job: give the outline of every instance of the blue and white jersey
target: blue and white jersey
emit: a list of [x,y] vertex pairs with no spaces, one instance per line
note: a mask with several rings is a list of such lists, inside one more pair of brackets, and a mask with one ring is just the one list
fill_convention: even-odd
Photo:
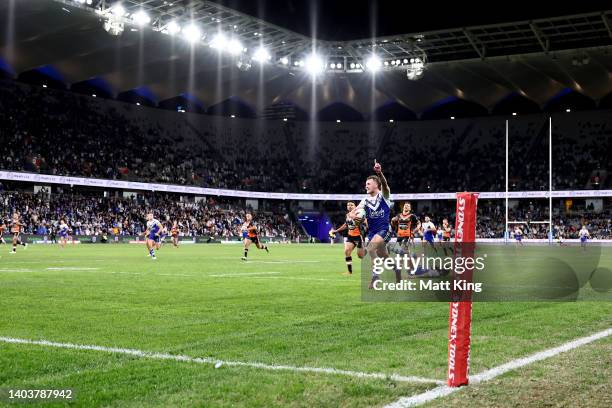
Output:
[[152,240],[155,240],[159,238],[159,233],[162,227],[160,222],[156,219],[152,219],[152,220],[147,222],[147,229],[149,233],[148,238]]
[[431,222],[426,222],[422,223],[422,228],[424,232],[424,240],[431,242],[434,240],[435,225],[430,221]]
[[514,236],[515,240],[520,241],[521,241],[523,232],[519,229],[515,229],[514,234]]
[[65,237],[67,236],[69,231],[69,227],[65,223],[61,223],[59,227],[59,235],[63,237]]
[[581,242],[585,242],[589,236],[589,233],[587,229],[586,228],[582,228],[579,232],[579,234]]
[[368,238],[371,239],[374,235],[378,234],[387,240],[387,237],[382,235],[383,233],[388,234],[390,239],[391,232],[390,219],[391,208],[393,208],[393,204],[391,200],[384,197],[381,191],[375,197],[367,196],[361,201],[357,207],[365,210],[369,230],[368,231]]

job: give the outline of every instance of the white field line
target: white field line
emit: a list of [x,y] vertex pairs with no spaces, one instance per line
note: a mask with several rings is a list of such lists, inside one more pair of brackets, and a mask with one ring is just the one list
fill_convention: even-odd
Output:
[[35,340],[7,337],[0,337],[0,342],[4,343],[34,345],[57,348],[80,350],[88,350],[119,354],[129,355],[144,358],[162,360],[169,360],[203,364],[219,364],[232,367],[245,367],[269,370],[277,370],[338,375],[360,378],[388,379],[400,382],[423,383],[429,383],[440,384],[443,382],[438,380],[414,376],[405,376],[396,374],[374,373],[354,371],[323,367],[303,367],[287,365],[275,365],[253,362],[229,361],[218,360],[210,357],[199,358],[183,355],[178,355],[133,349],[109,347],[94,345],[84,345],[68,343],[62,343],[43,340]]
[[98,270],[101,268],[93,267],[48,267],[47,270],[60,271],[83,271]]
[[253,276],[262,275],[279,274],[282,272],[253,272],[251,273],[235,273],[217,274],[203,275],[201,276],[214,277],[238,277]]
[[[541,351],[530,355],[526,357],[513,360],[509,362],[474,375],[470,377],[470,384],[477,384],[485,382],[508,372],[577,348],[612,335],[612,328],[610,328],[591,335],[573,340],[559,346]],[[385,408],[397,408],[414,407],[461,390],[461,387],[450,387],[446,385],[442,385],[426,392],[408,397],[404,397],[392,403],[385,406]]]
[[251,279],[272,279],[291,280],[295,280],[318,281],[331,281],[340,283],[351,282],[353,282],[349,279],[346,279],[318,278],[298,277],[286,276],[255,276]]
[[0,269],[0,272],[9,272],[13,273],[18,272],[16,273],[25,272],[32,272],[32,270],[30,269],[20,269],[2,268],[4,269]]

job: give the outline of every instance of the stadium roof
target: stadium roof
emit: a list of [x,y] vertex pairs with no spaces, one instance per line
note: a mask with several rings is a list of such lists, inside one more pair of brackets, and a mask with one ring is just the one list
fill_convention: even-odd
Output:
[[[313,87],[311,76],[292,66],[284,67],[276,60],[281,54],[296,59],[311,51],[313,39],[208,1],[178,2],[124,0],[124,7],[133,12],[142,7],[149,7],[154,20],[151,28],[140,28],[127,24],[121,36],[112,36],[103,29],[103,16],[74,1],[21,0],[0,3],[0,17],[9,19],[8,30],[0,32],[0,54],[17,73],[48,65],[54,67],[69,84],[94,78],[107,82],[115,93],[146,86],[160,101],[186,92],[210,106],[232,97],[257,107],[260,112],[267,106],[282,101],[291,101],[308,112],[341,102],[366,114],[390,102],[396,102],[419,114],[442,101],[457,98],[475,102],[490,110],[509,95],[518,94],[534,101],[541,107],[558,95],[570,88],[597,101],[612,91],[612,11],[483,26],[476,26],[350,41],[317,41],[317,52],[332,61],[343,62],[343,69],[318,76]],[[161,34],[171,19],[182,18],[186,12],[197,20],[204,30],[219,25],[236,27],[236,33],[246,48],[252,49],[259,44],[270,50],[275,60],[261,68],[255,62],[247,72],[237,67],[236,59],[205,46],[192,46],[183,39]],[[415,81],[407,80],[405,66],[387,67],[374,77],[367,72],[349,73],[349,61],[363,62],[373,50],[386,61],[424,55],[428,62],[422,77]],[[9,4],[14,4],[13,17],[9,18]]]

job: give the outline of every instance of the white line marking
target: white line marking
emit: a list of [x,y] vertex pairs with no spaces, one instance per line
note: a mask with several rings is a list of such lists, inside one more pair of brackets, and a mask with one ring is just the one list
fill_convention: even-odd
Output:
[[48,267],[47,270],[68,271],[83,271],[94,270],[98,270],[101,268],[81,267]]
[[295,280],[318,281],[331,281],[340,283],[353,282],[349,279],[315,278],[301,277],[281,276],[255,276],[251,279],[276,279]]
[[164,276],[176,276],[189,277],[194,276],[196,275],[186,274],[181,274],[177,273],[175,274],[171,274],[157,273],[153,275]]
[[252,273],[236,273],[220,274],[216,274],[206,275],[204,276],[215,277],[240,277],[249,276],[264,275],[275,274],[279,274],[282,272],[254,272]]
[[306,263],[319,263],[323,261],[315,260],[297,260],[293,261],[289,260],[285,260],[265,261],[249,261],[251,260],[247,261],[247,264],[252,263],[274,264],[285,264]]
[[[471,376],[469,383],[475,385],[490,380],[508,372],[557,355],[577,348],[595,341],[612,335],[612,328],[610,328],[566,343],[560,346],[538,352],[523,358],[516,359],[478,374]],[[442,385],[424,393],[418,394],[408,397],[404,397],[392,403],[385,406],[385,408],[397,408],[414,407],[463,389],[459,387],[450,387],[446,385]]]
[[270,370],[280,370],[300,372],[307,372],[338,375],[360,378],[388,379],[400,382],[425,383],[430,383],[441,384],[442,381],[420,377],[412,376],[406,376],[395,374],[375,373],[371,373],[337,369],[333,368],[308,367],[304,367],[285,365],[273,365],[254,362],[224,361],[209,357],[199,358],[182,355],[176,355],[164,353],[152,352],[134,349],[107,347],[103,346],[53,342],[45,340],[35,340],[7,337],[0,337],[0,342],[15,344],[37,345],[42,346],[68,349],[83,350],[89,350],[120,354],[130,355],[143,358],[180,361],[204,364],[215,364],[220,363],[227,366],[256,368]]
[[29,269],[11,269],[5,268],[7,269],[0,269],[0,272],[31,272],[31,270]]

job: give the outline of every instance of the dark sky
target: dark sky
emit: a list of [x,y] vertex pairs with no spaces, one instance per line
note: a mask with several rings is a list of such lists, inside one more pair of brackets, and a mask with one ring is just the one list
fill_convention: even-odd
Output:
[[592,1],[586,0],[566,2],[558,1],[553,2],[537,0],[527,1],[490,1],[483,5],[473,1],[458,1],[452,2],[424,0],[311,0],[212,0],[232,8],[306,35],[311,36],[313,27],[310,20],[316,21],[317,38],[328,40],[346,40],[371,37],[374,33],[379,36],[436,30],[440,29],[532,19],[604,10],[612,8],[612,1]]

